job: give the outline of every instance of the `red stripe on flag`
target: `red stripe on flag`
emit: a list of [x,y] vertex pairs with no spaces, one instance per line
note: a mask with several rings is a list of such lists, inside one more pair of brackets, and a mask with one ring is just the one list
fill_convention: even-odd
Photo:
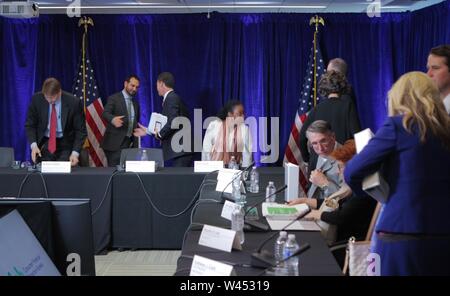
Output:
[[288,144],[288,147],[287,147],[285,152],[286,158],[289,162],[294,164],[298,165],[298,161],[295,157],[291,150],[290,146]]
[[98,142],[100,143],[103,137],[96,123],[92,117],[91,113],[87,109],[86,116],[86,121],[91,129]]
[[101,161],[96,152],[91,143],[89,141],[89,146],[88,151],[89,149],[89,154],[91,157],[96,167],[102,167],[103,165],[102,161]]
[[101,99],[99,98],[92,103],[96,111],[99,116],[99,117],[102,121],[105,127],[107,124],[107,123],[105,119],[101,116],[104,110],[104,109],[101,103]]

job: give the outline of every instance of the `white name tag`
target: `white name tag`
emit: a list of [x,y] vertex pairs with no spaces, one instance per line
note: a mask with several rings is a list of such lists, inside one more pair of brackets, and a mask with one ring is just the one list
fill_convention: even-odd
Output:
[[194,164],[194,172],[203,173],[212,172],[214,171],[223,169],[224,166],[223,161],[195,161]]
[[241,173],[243,172],[239,170],[229,169],[223,169],[219,171],[217,179],[218,181],[216,187],[216,191],[221,192],[232,193],[232,185],[231,183],[236,173],[242,174]]
[[42,161],[41,164],[41,172],[44,173],[71,173],[71,165],[70,161]]
[[241,206],[235,203],[231,202],[227,200],[224,205],[222,210],[221,217],[231,221],[232,214],[236,209],[239,210],[241,209]]
[[232,248],[240,250],[242,249],[238,238],[236,235],[236,231],[226,229],[209,225],[204,225],[201,235],[200,234],[199,244],[208,247],[220,250],[227,252],[231,252]]
[[156,166],[155,161],[126,161],[125,170],[127,172],[148,172],[152,173],[156,171]]
[[195,255],[193,259],[192,265],[191,267],[190,276],[226,276],[235,275],[232,265],[225,264],[218,261],[212,260],[201,256]]

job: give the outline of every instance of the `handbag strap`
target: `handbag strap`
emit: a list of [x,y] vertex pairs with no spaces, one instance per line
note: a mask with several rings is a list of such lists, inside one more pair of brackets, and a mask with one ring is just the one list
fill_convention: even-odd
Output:
[[374,231],[375,225],[379,215],[381,208],[382,204],[378,202],[373,214],[366,236],[365,240],[368,241],[370,241],[373,233]]

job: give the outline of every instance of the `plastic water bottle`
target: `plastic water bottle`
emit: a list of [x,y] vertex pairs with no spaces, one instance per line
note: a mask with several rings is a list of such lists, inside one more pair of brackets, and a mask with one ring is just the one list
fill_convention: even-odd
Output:
[[276,188],[273,181],[269,181],[268,186],[266,188],[266,202],[270,202],[271,203],[275,202],[276,196],[274,193],[276,192]]
[[274,248],[274,257],[278,265],[280,261],[282,261],[284,254],[283,255],[284,250],[284,247],[287,240],[287,232],[285,231],[280,231],[279,236],[275,243]]
[[[286,242],[284,246],[283,255],[283,259],[286,259],[297,251],[298,251],[299,247],[294,234],[289,234]],[[297,256],[287,259],[284,263],[285,269],[286,269],[289,275],[293,275],[297,276],[299,274],[298,270],[299,262],[298,256]]]
[[140,161],[148,161],[148,159],[147,150],[145,149],[144,148],[141,152],[140,159]]
[[238,208],[240,209],[236,209],[232,212],[231,227],[232,230],[236,231],[236,235],[237,235],[241,245],[244,243],[245,239],[243,228],[244,228],[244,212],[243,207]]
[[241,191],[241,184],[240,175],[241,174],[238,173],[234,174],[232,184],[232,195],[235,202],[239,204],[240,202],[241,204],[241,196],[242,198]]
[[256,166],[253,166],[250,176],[250,192],[253,193],[259,193],[259,173]]
[[239,167],[234,156],[232,156],[231,159],[228,164],[228,168],[230,169],[234,169],[238,170],[239,168]]

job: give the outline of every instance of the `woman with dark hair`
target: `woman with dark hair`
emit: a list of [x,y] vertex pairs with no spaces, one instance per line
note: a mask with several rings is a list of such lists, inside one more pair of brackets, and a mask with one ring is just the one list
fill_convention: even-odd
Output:
[[203,143],[202,160],[222,161],[226,164],[228,164],[233,156],[238,164],[240,164],[244,167],[249,166],[252,162],[252,142],[249,129],[244,123],[244,108],[242,103],[237,100],[229,100],[224,106],[217,115],[218,119],[211,122],[208,126]]
[[309,167],[314,169],[318,157],[310,157],[310,153],[308,149],[306,131],[310,124],[317,120],[323,120],[329,123],[336,137],[336,141],[341,144],[347,140],[353,138],[354,133],[361,131],[356,108],[353,102],[349,96],[345,96],[348,92],[350,87],[345,76],[339,72],[333,71],[329,71],[322,75],[318,87],[318,91],[321,96],[327,98],[316,106],[312,110],[304,123],[300,132],[300,149],[304,160],[309,162]]

